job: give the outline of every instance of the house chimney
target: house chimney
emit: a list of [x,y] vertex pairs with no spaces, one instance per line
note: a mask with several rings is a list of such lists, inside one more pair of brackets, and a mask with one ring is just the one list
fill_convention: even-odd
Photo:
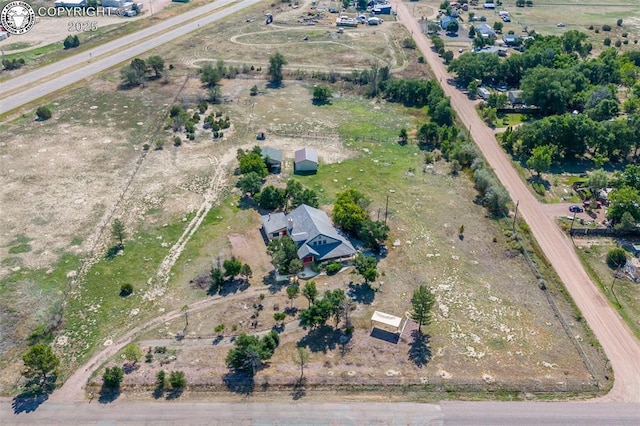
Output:
[[268,221],[270,221],[271,215],[271,213],[269,213],[268,216]]
[[287,222],[287,228],[290,234],[293,228],[294,224],[294,222],[292,218],[289,218]]

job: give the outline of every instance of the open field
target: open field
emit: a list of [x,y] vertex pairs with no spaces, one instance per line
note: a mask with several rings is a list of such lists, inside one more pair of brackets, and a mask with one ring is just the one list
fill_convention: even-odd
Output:
[[[0,145],[0,156],[12,168],[0,171],[0,195],[3,207],[0,239],[2,324],[19,324],[2,350],[2,392],[12,392],[19,383],[24,338],[66,297],[65,320],[55,339],[55,348],[65,361],[62,377],[130,327],[207,297],[189,281],[208,269],[217,256],[233,254],[250,263],[254,273],[249,289],[216,301],[211,309],[190,317],[189,337],[212,337],[212,327],[224,321],[228,329],[249,330],[248,317],[259,293],[268,294],[260,328],[271,328],[273,304],[287,305],[283,292],[262,283],[270,267],[258,231],[258,215],[251,207],[237,205],[238,193],[228,196],[236,149],[255,145],[255,128],[266,127],[268,145],[282,148],[289,163],[280,179],[288,177],[293,150],[305,145],[318,149],[322,165],[318,175],[299,178],[303,184],[321,192],[321,204],[329,205],[340,190],[354,185],[373,199],[372,211],[382,210],[389,194],[391,241],[397,243],[380,265],[379,291],[362,293],[353,316],[357,331],[344,358],[338,346],[325,350],[317,346],[323,337],[330,347],[332,335],[305,340],[314,352],[309,378],[323,384],[339,377],[367,380],[422,382],[482,387],[491,385],[553,391],[596,391],[606,368],[601,352],[590,343],[582,323],[573,317],[571,306],[559,297],[558,303],[568,330],[564,330],[523,258],[515,253],[508,223],[488,220],[482,208],[472,203],[476,194],[466,176],[451,177],[447,162],[425,167],[422,153],[413,145],[402,147],[394,142],[401,127],[414,128],[424,120],[423,112],[358,97],[337,87],[333,104],[315,108],[311,102],[312,82],[287,81],[281,90],[266,89],[260,72],[222,83],[223,104],[208,107],[229,116],[232,124],[222,140],[212,141],[209,131],[198,129],[195,141],[171,147],[171,132],[162,130],[163,117],[172,101],[193,107],[205,94],[196,78],[188,78],[198,60],[243,60],[231,40],[243,27],[233,30],[227,22],[220,27],[229,51],[212,55],[195,40],[183,40],[158,52],[176,67],[170,72],[168,85],[156,80],[142,89],[117,91],[117,70],[52,100],[54,118],[37,124],[27,115],[2,124],[0,129],[10,143]],[[369,316],[375,308],[404,317],[413,289],[424,282],[433,288],[438,298],[436,321],[429,329],[431,358],[423,368],[408,360],[409,345],[403,341],[396,346],[369,336]],[[226,371],[221,361],[228,348],[209,346],[182,349],[171,369],[186,369],[191,383],[219,380]],[[283,335],[283,345],[262,375],[287,384],[294,371],[289,352],[305,333],[297,329]],[[347,64],[367,68],[373,55],[399,68],[404,54],[395,41],[376,52],[372,43],[349,44],[359,61]],[[321,38],[310,55],[292,49],[289,69],[320,66],[325,71],[334,43]],[[112,244],[108,228],[114,216],[123,218],[129,235],[123,254],[107,261],[103,255]],[[145,338],[168,339],[183,327],[181,318],[150,332]],[[321,289],[346,285],[358,278],[344,273],[318,281]],[[374,36],[397,41],[408,35],[387,21]],[[143,381],[152,371],[143,366],[126,381]],[[122,283],[132,283],[135,291],[124,299],[117,294]],[[592,373],[587,368],[574,344],[582,341]],[[158,139],[167,142],[162,150],[143,151],[144,143],[153,146]],[[255,97],[248,96],[251,85],[258,84],[262,93]],[[268,53],[262,51],[255,64],[267,63]],[[465,224],[465,239],[458,239],[457,228]],[[235,16],[231,20],[235,25],[246,18]]]

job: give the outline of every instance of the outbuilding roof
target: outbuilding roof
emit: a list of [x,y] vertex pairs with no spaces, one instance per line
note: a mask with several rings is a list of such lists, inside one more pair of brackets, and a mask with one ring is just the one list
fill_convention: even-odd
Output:
[[309,148],[304,148],[295,152],[295,162],[298,163],[306,160],[318,163],[318,156],[317,151]]

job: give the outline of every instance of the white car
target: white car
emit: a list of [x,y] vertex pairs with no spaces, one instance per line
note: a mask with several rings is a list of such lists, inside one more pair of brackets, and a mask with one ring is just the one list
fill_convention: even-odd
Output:
[[558,23],[557,26],[558,27],[565,27],[566,25],[567,24],[560,22],[562,23]]

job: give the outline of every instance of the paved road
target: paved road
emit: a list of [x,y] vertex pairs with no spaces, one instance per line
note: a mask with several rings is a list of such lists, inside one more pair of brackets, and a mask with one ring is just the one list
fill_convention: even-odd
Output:
[[451,103],[465,127],[470,130],[471,135],[489,164],[514,201],[519,201],[519,211],[530,227],[533,235],[563,282],[606,352],[615,373],[614,388],[603,400],[609,401],[640,402],[640,344],[616,311],[611,308],[606,299],[588,276],[574,251],[572,241],[559,230],[553,219],[544,213],[540,205],[522,181],[513,167],[511,161],[498,144],[493,132],[480,118],[475,110],[472,102],[463,94],[447,83],[448,75],[441,58],[430,49],[431,45],[425,35],[421,33],[417,20],[412,16],[403,2],[397,2],[398,18],[414,35],[418,47],[430,65],[436,78],[441,82],[446,95],[450,97]]
[[101,404],[97,401],[72,404],[46,403],[32,413],[13,414],[11,404],[6,401],[0,403],[0,417],[3,425],[66,425],[87,424],[122,425],[141,424],[166,425],[284,425],[361,425],[365,424],[386,425],[531,425],[578,425],[582,426],[597,425],[637,425],[640,420],[640,406],[633,404],[540,403],[478,402],[444,402],[440,404],[401,403],[315,403],[293,401],[286,403],[211,403],[131,402],[117,400],[111,404]]
[[[0,115],[80,81],[97,73],[129,60],[159,46],[168,43],[197,29],[259,2],[261,0],[218,0],[204,6],[200,7],[137,32],[57,62],[11,79],[0,84]],[[44,84],[36,84],[44,79]]]

